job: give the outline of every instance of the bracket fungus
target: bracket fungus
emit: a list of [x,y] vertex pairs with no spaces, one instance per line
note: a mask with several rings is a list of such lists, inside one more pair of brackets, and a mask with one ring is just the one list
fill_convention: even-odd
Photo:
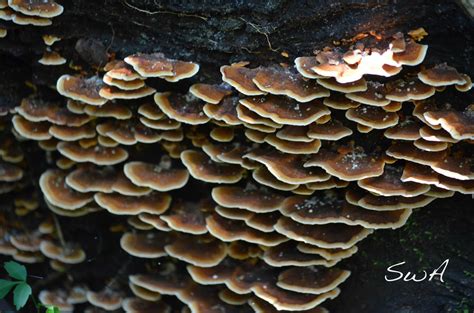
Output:
[[[163,53],[136,53],[127,56],[121,51],[102,51],[105,66],[91,68],[69,63],[69,74],[62,73],[56,82],[56,92],[38,87],[13,110],[4,109],[0,122],[0,191],[15,198],[12,225],[26,219],[30,232],[4,224],[0,213],[0,253],[28,263],[47,261],[52,270],[67,273],[68,281],[60,291],[42,291],[39,299],[67,311],[86,302],[93,306],[83,312],[203,312],[208,313],[287,312],[328,313],[320,304],[339,295],[339,288],[350,275],[348,259],[358,251],[357,245],[376,230],[402,228],[414,210],[426,206],[436,199],[474,193],[473,160],[469,149],[474,139],[473,107],[468,102],[472,79],[447,65],[422,66],[428,48],[399,33],[375,40],[358,40],[316,51],[313,56],[295,58],[295,65],[242,62],[220,66],[221,80],[208,81],[208,63],[204,74],[183,82],[198,73],[201,65],[166,57]],[[47,24],[63,10],[55,1],[1,1],[0,19],[26,23]],[[19,196],[23,183],[31,180],[30,158],[22,150],[23,142],[37,141],[46,160],[38,185],[45,203],[34,197]],[[59,53],[71,58],[56,35],[43,35],[47,47],[40,64],[65,64]],[[93,235],[98,244],[91,246],[87,235],[74,240],[76,225],[70,222],[62,229],[60,224],[73,217],[82,228],[88,223],[105,227]],[[109,267],[92,280],[81,274],[87,251],[87,264]],[[93,282],[73,295],[76,280]],[[33,183],[31,194],[38,194]],[[98,218],[86,216],[94,211]],[[412,66],[408,72],[401,67]]]

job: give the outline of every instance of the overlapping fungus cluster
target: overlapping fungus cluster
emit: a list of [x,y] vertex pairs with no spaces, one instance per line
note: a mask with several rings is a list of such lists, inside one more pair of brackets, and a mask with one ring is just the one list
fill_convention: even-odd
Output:
[[[357,42],[346,50],[326,49],[313,56],[296,58],[295,66],[281,65],[252,67],[245,62],[221,66],[222,84],[193,84],[185,94],[150,88],[155,79],[173,83],[194,76],[200,68],[197,64],[168,58],[161,53],[136,54],[108,62],[101,75],[62,75],[55,88],[65,101],[49,101],[33,95],[22,100],[12,121],[14,130],[21,138],[38,141],[57,165],[43,173],[39,182],[46,204],[55,215],[76,218],[89,214],[125,215],[129,226],[120,239],[121,248],[136,259],[139,269],[125,270],[128,283],[104,282],[102,289],[89,290],[80,280],[74,287],[41,291],[41,302],[59,306],[62,311],[72,311],[75,304],[88,302],[96,308],[89,311],[170,312],[173,295],[186,305],[181,312],[328,312],[320,304],[339,295],[339,287],[351,274],[336,264],[357,252],[356,244],[378,229],[393,229],[403,226],[414,209],[422,208],[437,198],[451,197],[455,192],[474,193],[473,157],[467,153],[474,138],[474,113],[472,105],[451,105],[444,100],[443,93],[467,92],[472,86],[470,78],[447,65],[421,66],[428,47],[397,33],[370,49]],[[48,224],[41,224],[34,238],[36,255],[49,259],[54,270],[64,270],[65,265],[85,261],[86,255],[78,243],[66,241],[51,219]],[[4,243],[23,251],[13,237],[4,236]]]

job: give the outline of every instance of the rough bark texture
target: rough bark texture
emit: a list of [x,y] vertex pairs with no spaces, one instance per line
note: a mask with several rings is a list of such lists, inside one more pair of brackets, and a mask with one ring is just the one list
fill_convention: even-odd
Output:
[[[67,72],[67,66],[45,68],[37,63],[44,49],[41,34],[57,34],[64,39],[56,45],[67,59],[79,63],[83,62],[74,48],[78,39],[83,38],[101,42],[105,50],[116,53],[119,58],[132,53],[160,51],[172,57],[191,60],[201,64],[201,72],[195,79],[208,82],[220,81],[219,66],[237,61],[246,60],[259,64],[286,62],[291,64],[295,57],[306,55],[342,39],[348,39],[361,32],[375,31],[382,34],[390,34],[400,31],[405,32],[418,27],[423,27],[430,33],[424,42],[431,46],[426,63],[445,62],[471,75],[473,71],[473,58],[474,42],[473,21],[455,1],[408,0],[396,1],[369,1],[355,0],[333,1],[291,1],[285,0],[249,1],[230,0],[206,1],[97,0],[93,1],[77,0],[64,2],[65,13],[55,19],[51,27],[19,27],[2,22],[10,34],[0,42],[0,68],[4,77],[0,83],[0,105],[15,105],[27,90],[23,86],[25,79],[41,85],[53,85],[59,73]],[[94,46],[96,56],[102,54],[100,46]],[[282,51],[289,53],[289,59],[281,55]]]
[[[63,56],[91,72],[91,64],[105,52],[115,53],[119,59],[131,53],[160,51],[171,57],[194,61],[201,64],[201,71],[194,79],[173,85],[173,89],[186,88],[195,81],[219,82],[219,66],[246,59],[256,65],[282,62],[291,63],[296,56],[311,55],[313,51],[362,32],[375,31],[386,35],[423,26],[429,34],[424,42],[430,46],[426,64],[445,62],[472,76],[474,72],[474,23],[455,1],[416,0],[406,1],[372,1],[350,0],[328,1],[291,1],[279,0],[257,1],[230,0],[180,1],[123,0],[107,1],[76,0],[63,2],[66,12],[54,20],[53,26],[47,28],[14,26],[8,23],[1,23],[9,32],[7,37],[0,40],[0,107],[4,108],[17,106],[21,98],[32,92],[24,83],[29,81],[38,86],[53,86],[59,75],[71,71],[67,65],[58,67],[44,67],[37,63],[44,49],[41,34],[56,34],[64,39],[56,44]],[[474,307],[474,266],[472,197],[464,196],[436,202],[432,206],[417,211],[405,228],[394,231],[380,231],[362,243],[359,254],[343,263],[354,272],[339,297],[328,305],[332,312],[403,313],[471,312]],[[430,271],[448,257],[450,261],[444,283],[424,281],[420,283],[408,282],[388,283],[384,281],[386,266],[404,261],[408,262],[402,269],[413,272]],[[78,237],[84,237],[84,241],[98,243],[94,250],[107,254],[105,240],[111,239],[100,231],[91,231],[64,219],[66,227],[77,228]],[[79,54],[75,49],[76,43],[81,38],[94,47],[92,55]],[[282,56],[280,52],[288,52],[289,58]],[[99,220],[90,225],[100,226]],[[38,167],[37,172],[41,173],[43,169]],[[94,259],[101,256],[92,254]]]

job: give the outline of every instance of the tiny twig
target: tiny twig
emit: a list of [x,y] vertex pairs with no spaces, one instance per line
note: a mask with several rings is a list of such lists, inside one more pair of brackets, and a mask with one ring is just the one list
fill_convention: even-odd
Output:
[[39,289],[61,278],[65,275],[66,275],[66,272],[53,272],[53,273],[47,276],[43,279],[39,281],[33,285],[32,286],[33,291],[35,292]]
[[266,39],[268,46],[269,50],[273,51],[274,52],[278,52],[280,48],[275,49],[273,48],[269,37],[269,33],[261,30],[260,26],[257,25],[244,19],[245,18],[240,17],[240,19],[249,25],[257,31],[257,33],[264,35]]
[[149,15],[162,14],[167,14],[176,15],[182,17],[192,17],[201,19],[205,21],[209,19],[206,17],[194,14],[180,13],[175,12],[171,11],[162,10],[158,11],[150,11],[143,9],[137,7],[132,5],[125,0],[121,1],[127,6],[139,12],[144,13]]
[[28,275],[28,277],[30,277],[38,279],[44,279],[44,277],[33,275]]
[[53,213],[53,218],[55,225],[57,234],[61,244],[64,250],[65,248],[66,250],[66,242],[65,242],[63,234],[60,226],[59,221],[56,215],[56,214]]
[[118,280],[126,271],[131,261],[129,258],[121,267],[117,272],[117,273],[109,282],[104,289],[106,289],[113,288],[118,281]]
[[108,53],[114,41],[115,37],[115,31],[113,25],[112,21],[111,23],[110,21],[109,26],[111,27],[112,35],[110,42],[106,49],[106,53]]

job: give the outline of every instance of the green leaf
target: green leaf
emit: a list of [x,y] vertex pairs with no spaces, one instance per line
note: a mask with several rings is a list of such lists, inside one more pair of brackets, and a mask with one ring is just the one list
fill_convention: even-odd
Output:
[[54,306],[48,306],[46,312],[47,313],[60,313],[59,308]]
[[0,279],[0,299],[3,299],[18,282],[9,281],[9,280]]
[[18,310],[24,306],[32,292],[32,290],[30,286],[26,283],[25,282],[21,282],[15,287],[14,292],[14,303],[17,310]]
[[8,273],[11,278],[14,278],[22,281],[26,281],[27,276],[27,272],[26,267],[14,261],[4,262],[4,267],[5,269]]

